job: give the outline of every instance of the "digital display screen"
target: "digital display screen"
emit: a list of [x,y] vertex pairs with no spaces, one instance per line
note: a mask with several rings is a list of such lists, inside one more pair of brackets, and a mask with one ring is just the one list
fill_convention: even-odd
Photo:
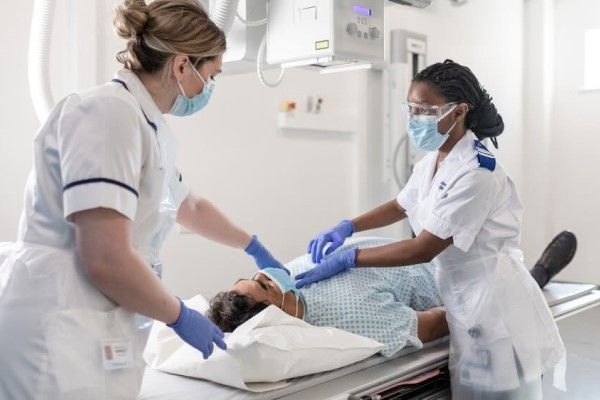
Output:
[[373,10],[369,8],[363,6],[357,5],[353,5],[352,8],[353,11],[358,14],[365,16],[372,16],[373,14]]

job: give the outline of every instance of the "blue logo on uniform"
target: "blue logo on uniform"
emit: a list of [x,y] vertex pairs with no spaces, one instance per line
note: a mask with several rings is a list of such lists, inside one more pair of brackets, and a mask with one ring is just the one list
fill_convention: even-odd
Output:
[[443,181],[442,181],[439,186],[439,190],[441,191],[442,190],[446,187],[447,184]]

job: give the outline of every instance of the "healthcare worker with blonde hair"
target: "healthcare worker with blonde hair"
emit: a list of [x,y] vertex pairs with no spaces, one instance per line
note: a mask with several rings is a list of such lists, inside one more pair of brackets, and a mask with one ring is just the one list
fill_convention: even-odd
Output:
[[[562,361],[565,351],[554,320],[538,286],[525,267],[519,244],[522,207],[513,183],[481,140],[488,138],[497,146],[496,137],[504,131],[504,124],[489,96],[470,69],[450,60],[427,67],[415,76],[408,93],[407,114],[407,132],[416,148],[429,152],[416,166],[407,184],[396,198],[352,220],[346,220],[316,236],[309,244],[309,252],[317,266],[297,276],[298,288],[325,279],[349,268],[401,266],[433,261],[436,267],[436,281],[445,309],[450,332],[451,351],[449,362],[453,399],[541,399],[541,375]],[[353,248],[333,253],[353,233],[389,225],[407,217],[416,237],[384,246],[365,249]]]
[[153,318],[165,322],[185,341],[208,357],[216,346],[225,349],[223,334],[208,318],[186,307],[160,283],[159,248],[175,221],[197,234],[232,247],[243,249],[254,258],[259,268],[281,265],[256,238],[233,224],[210,202],[190,192],[176,166],[176,144],[163,114],[186,116],[197,112],[208,103],[214,88],[214,77],[220,72],[226,45],[225,35],[212,21],[196,0],[156,0],[147,5],[143,0],[127,0],[117,9],[114,22],[116,33],[127,41],[127,48],[116,57],[125,66],[112,81],[84,92],[68,96],[56,105],[34,139],[34,165],[26,186],[25,201],[17,241],[9,250],[0,272],[0,399],[132,399],[137,397],[144,369],[142,354]]

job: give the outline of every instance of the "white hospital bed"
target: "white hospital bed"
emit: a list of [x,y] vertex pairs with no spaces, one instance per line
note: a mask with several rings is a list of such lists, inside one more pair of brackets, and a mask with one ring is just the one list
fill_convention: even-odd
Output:
[[[324,399],[336,400],[347,399],[395,399],[412,398],[389,395],[389,386],[420,374],[443,367],[447,364],[448,350],[448,341],[444,339],[429,344],[419,351],[412,348],[404,348],[395,357],[387,359],[381,356],[374,356],[360,362],[329,372],[294,379],[291,385],[282,389],[264,393],[252,393],[234,389],[206,381],[167,374],[147,367],[139,398],[141,400],[198,400],[202,399],[223,400],[261,400],[282,399],[291,400]],[[580,334],[586,334],[579,326],[593,320],[600,322],[600,290],[594,285],[563,283],[551,283],[544,289],[544,293],[563,336],[569,356],[568,360],[567,383],[576,378],[582,378],[581,374],[571,379],[569,370],[577,370],[579,357],[575,354],[571,358],[571,342],[574,342],[574,353],[593,354],[600,353],[596,348],[595,341],[584,342],[595,348],[586,348],[579,339]],[[436,382],[426,381],[419,386],[430,395],[417,398],[437,399],[448,398],[449,383],[438,376]],[[590,382],[578,381],[578,386],[598,384],[590,378]],[[595,329],[586,333],[597,335],[598,324]],[[563,326],[570,332],[570,336],[563,333]],[[562,398],[556,392],[552,398]],[[544,391],[553,392],[549,386]],[[596,366],[600,365],[600,357],[596,362]],[[387,397],[382,395],[385,390]],[[420,387],[412,388],[418,391]],[[573,331],[577,332],[573,338]]]

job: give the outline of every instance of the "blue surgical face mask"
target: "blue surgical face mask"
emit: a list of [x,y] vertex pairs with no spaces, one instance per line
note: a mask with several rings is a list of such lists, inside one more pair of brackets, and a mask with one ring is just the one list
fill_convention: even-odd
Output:
[[281,290],[283,294],[289,291],[293,291],[295,294],[299,291],[295,286],[295,282],[293,278],[284,270],[280,268],[265,268],[258,271],[264,274],[277,284],[277,285]]
[[283,294],[282,299],[281,309],[283,310],[285,299],[285,293],[292,291],[294,292],[296,299],[296,308],[295,317],[297,317],[299,309],[298,303],[299,295],[299,290],[295,286],[295,282],[293,278],[284,270],[279,268],[265,268],[260,270],[260,273],[262,273],[268,277],[279,287]]
[[214,87],[214,82],[211,80],[205,81],[197,70],[188,59],[191,68],[203,83],[204,85],[202,92],[196,95],[191,98],[187,97],[181,83],[177,81],[181,92],[177,97],[169,113],[176,116],[189,116],[203,109],[208,103],[212,95]]
[[437,116],[421,115],[409,115],[407,125],[407,131],[412,142],[416,148],[427,151],[433,151],[438,150],[449,137],[448,133],[454,128],[456,121],[445,134],[440,133],[437,128],[438,122],[450,113],[457,106],[455,105],[443,115],[439,119]]

